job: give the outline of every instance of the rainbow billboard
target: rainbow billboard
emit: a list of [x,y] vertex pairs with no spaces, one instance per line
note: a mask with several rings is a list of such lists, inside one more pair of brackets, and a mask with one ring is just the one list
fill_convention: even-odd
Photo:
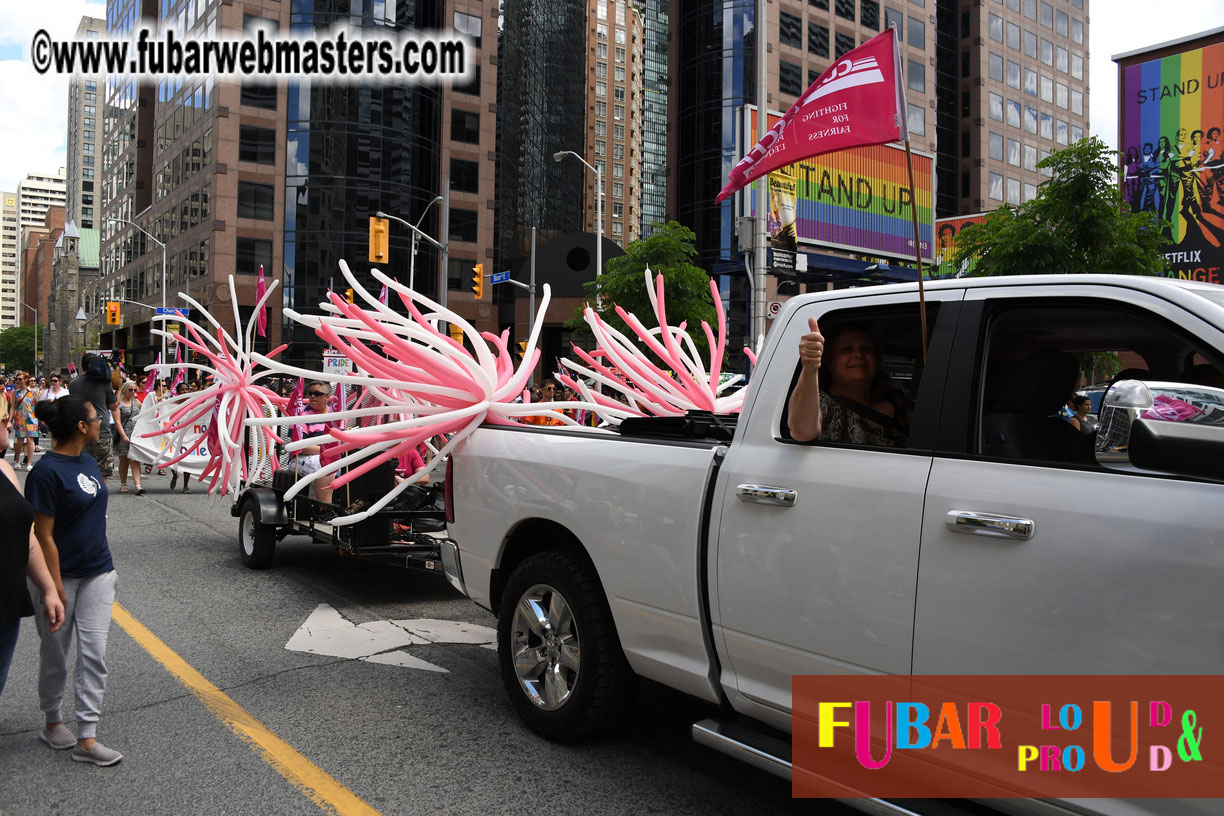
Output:
[[1131,59],[1117,58],[1120,63],[1120,149],[1123,165],[1123,193],[1132,210],[1154,212],[1169,223],[1164,250],[1172,277],[1224,283],[1224,157],[1224,42],[1144,61],[1141,54]]
[[[795,234],[799,245],[831,247],[872,256],[880,256],[904,261],[914,259],[912,209],[904,148],[888,145],[876,145],[821,155],[790,165],[787,171],[795,180],[797,187]],[[930,154],[912,150],[918,225],[923,261],[933,261],[934,209],[933,205],[934,157]],[[756,110],[750,106],[744,107],[740,140],[740,155],[756,142]],[[756,181],[739,192],[743,216],[754,216]],[[769,127],[779,119],[781,114],[770,113]]]

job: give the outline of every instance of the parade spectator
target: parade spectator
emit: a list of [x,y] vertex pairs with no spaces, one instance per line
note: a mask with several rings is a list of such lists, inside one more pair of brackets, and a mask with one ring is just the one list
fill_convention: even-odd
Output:
[[[41,549],[33,532],[33,511],[23,495],[15,472],[9,464],[0,459],[0,516],[5,522],[0,528],[0,694],[3,690],[20,631],[20,619],[35,614],[26,582],[27,576],[42,597],[50,632],[58,631],[64,620],[64,604],[47,569]],[[9,446],[7,425],[0,421],[0,453]]]
[[[39,425],[35,415],[35,406],[38,400],[38,393],[33,377],[19,371],[14,379],[14,390],[10,398],[11,406],[9,416],[12,431],[16,469],[31,470],[35,449],[39,435]],[[24,456],[24,465],[20,462]]]
[[110,381],[110,373],[104,360],[93,354],[85,354],[82,359],[82,374],[68,384],[69,394],[83,397],[91,402],[99,419],[99,433],[86,443],[85,451],[96,460],[104,480],[112,474],[114,469],[112,426],[117,426],[120,437],[127,442],[126,432],[121,427],[118,399]]
[[[538,397],[533,396],[533,401],[546,403],[556,401],[557,384],[554,380],[548,379],[543,382],[539,391]],[[534,415],[524,418],[527,424],[542,426],[557,426],[565,424],[561,419],[547,415]]]
[[1069,419],[1069,423],[1083,434],[1089,436],[1095,434],[1097,430],[1097,424],[1087,416],[1091,411],[1091,399],[1084,395],[1074,395],[1069,402],[1074,414]]
[[54,400],[59,398],[68,394],[68,389],[62,385],[61,377],[57,374],[51,376],[49,383],[48,388],[40,394],[39,400]]
[[[123,759],[120,753],[97,742],[96,734],[107,677],[105,656],[117,579],[106,536],[107,489],[96,459],[84,452],[100,435],[101,418],[92,402],[78,394],[39,404],[38,415],[50,427],[55,447],[38,462],[26,480],[25,495],[33,510],[35,533],[56,592],[64,601],[64,625],[53,633],[48,612],[35,612],[41,642],[39,686],[40,701],[46,724],[39,737],[54,749],[73,748],[72,760],[110,767]],[[74,634],[77,642],[77,658],[73,683],[78,732],[75,738],[64,725],[62,711],[69,651]]]
[[114,440],[114,453],[119,457],[119,477],[121,485],[120,493],[128,493],[127,480],[130,471],[134,484],[135,495],[144,495],[145,491],[142,485],[140,463],[129,458],[130,448],[130,436],[134,429],[135,423],[141,407],[137,394],[137,385],[129,380],[122,385],[119,400],[120,425],[124,432],[123,438]]
[[[791,396],[788,408],[788,427],[792,438],[799,442],[816,440],[896,447],[906,445],[912,408],[904,396],[890,384],[880,364],[879,347],[873,335],[865,326],[846,324],[833,328],[826,340],[814,318],[809,318],[808,332],[801,337],[798,350],[801,371]],[[826,347],[829,359],[824,361]]]

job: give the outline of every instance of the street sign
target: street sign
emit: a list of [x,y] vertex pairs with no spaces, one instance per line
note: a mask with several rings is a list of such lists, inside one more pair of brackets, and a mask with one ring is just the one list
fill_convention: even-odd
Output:
[[156,307],[156,315],[176,315],[185,314],[189,311],[184,308],[166,307]]
[[510,273],[508,270],[502,272],[494,273],[489,276],[491,284],[496,284],[508,282],[510,279]]
[[777,317],[780,312],[782,307],[782,303],[778,301],[769,301],[767,309],[767,316],[771,319]]

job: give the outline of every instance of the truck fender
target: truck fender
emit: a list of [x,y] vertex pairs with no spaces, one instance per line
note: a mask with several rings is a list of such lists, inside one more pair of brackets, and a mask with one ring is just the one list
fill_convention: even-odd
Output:
[[257,509],[259,521],[264,525],[281,526],[286,526],[289,522],[287,511],[279,493],[270,488],[264,487],[251,487],[246,490],[239,501],[235,503],[235,508],[240,507],[245,501],[253,501]]

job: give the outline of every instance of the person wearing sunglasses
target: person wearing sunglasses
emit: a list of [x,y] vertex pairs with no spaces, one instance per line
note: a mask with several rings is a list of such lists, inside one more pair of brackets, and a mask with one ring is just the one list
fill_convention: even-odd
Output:
[[[17,470],[31,470],[33,459],[39,435],[39,424],[34,410],[38,400],[38,394],[33,377],[19,371],[15,378],[15,387],[10,399],[11,404],[9,420],[12,428],[14,440],[14,453]],[[24,455],[24,466],[20,461]]]
[[[53,450],[42,457],[26,479],[25,495],[34,513],[34,531],[57,595],[64,603],[64,625],[54,632],[46,612],[36,608],[36,623],[42,644],[40,650],[39,697],[46,724],[38,737],[52,749],[72,749],[72,760],[103,766],[115,765],[123,755],[97,742],[96,735],[107,680],[106,651],[117,578],[106,535],[107,488],[97,461],[85,450],[100,437],[100,417],[92,401],[76,394],[37,405],[38,418],[49,426],[54,442]],[[77,658],[73,682],[77,735],[65,728],[62,711],[68,670],[68,656],[74,634],[77,641]]]
[[[308,384],[305,391],[307,405],[305,410],[300,416],[306,417],[310,414],[324,414],[330,411],[329,402],[331,394],[330,387],[325,383],[316,381]],[[312,445],[297,452],[290,467],[294,470],[298,478],[314,473],[320,469],[322,445]],[[326,504],[331,504],[333,493],[331,486],[334,477],[330,474],[318,479],[313,483],[317,500]],[[298,425],[303,439],[327,433],[333,423],[307,421]]]

